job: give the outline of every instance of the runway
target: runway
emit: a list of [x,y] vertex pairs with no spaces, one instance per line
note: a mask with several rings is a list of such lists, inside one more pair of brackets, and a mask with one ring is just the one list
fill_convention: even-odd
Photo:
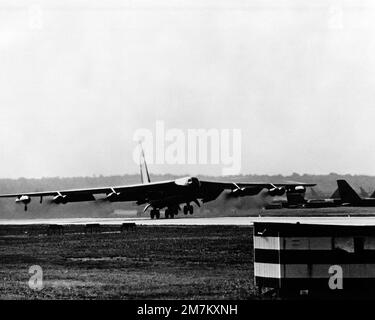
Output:
[[253,216],[249,217],[227,217],[199,218],[192,217],[190,218],[181,217],[183,218],[166,219],[152,220],[149,218],[70,218],[44,219],[14,219],[0,220],[0,225],[22,225],[59,224],[64,225],[75,224],[88,224],[95,223],[111,225],[119,225],[123,223],[135,223],[138,225],[169,225],[173,226],[178,225],[227,225],[250,226],[255,222],[280,222],[295,223],[326,224],[353,225],[375,225],[375,217],[289,217],[258,217]]

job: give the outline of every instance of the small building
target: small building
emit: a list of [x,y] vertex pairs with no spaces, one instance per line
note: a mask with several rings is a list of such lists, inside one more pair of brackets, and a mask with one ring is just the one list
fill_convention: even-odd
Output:
[[120,231],[121,233],[129,231],[134,231],[136,228],[136,223],[123,223],[120,228]]
[[261,289],[267,288],[274,289],[280,296],[311,295],[354,298],[370,295],[375,298],[375,226],[351,225],[337,225],[265,222],[254,222],[254,273],[256,286]]

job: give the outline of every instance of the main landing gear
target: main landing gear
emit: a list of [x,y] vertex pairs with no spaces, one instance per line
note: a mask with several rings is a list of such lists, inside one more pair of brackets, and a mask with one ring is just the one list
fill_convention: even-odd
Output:
[[165,211],[165,217],[166,219],[170,218],[173,219],[175,215],[179,214],[178,213],[178,209],[177,207],[175,208],[167,208]]
[[[177,216],[179,209],[179,207],[170,207],[165,210],[165,217],[166,219],[170,218],[173,219],[176,214]],[[193,214],[193,206],[189,204],[188,204],[183,207],[183,211],[185,215],[189,214]]]
[[160,217],[160,210],[156,209],[153,209],[150,211],[150,215],[151,219],[155,219],[153,218],[159,219]]
[[[178,206],[176,207],[172,206],[174,207],[169,207],[165,209],[165,217],[166,219],[170,218],[172,219],[175,217],[174,216],[178,215],[179,208]],[[150,211],[150,215],[151,219],[159,219],[160,217],[160,210],[155,208]],[[190,204],[186,204],[183,208],[183,212],[185,215],[190,214],[192,215],[194,210],[193,211],[193,206]]]
[[183,209],[184,214],[187,215],[188,213],[192,215],[193,213],[193,206],[189,204],[188,204],[184,206]]

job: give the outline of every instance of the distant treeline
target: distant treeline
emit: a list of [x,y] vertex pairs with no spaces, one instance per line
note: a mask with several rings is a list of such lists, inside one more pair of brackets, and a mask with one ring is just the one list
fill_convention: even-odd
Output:
[[[0,218],[51,217],[91,217],[106,216],[112,213],[117,209],[126,210],[135,210],[142,211],[143,208],[137,206],[133,203],[110,203],[98,201],[96,202],[72,203],[65,205],[57,205],[50,203],[46,198],[41,206],[38,198],[32,200],[28,212],[23,212],[23,205],[15,205],[14,199],[0,199]],[[0,193],[32,192],[41,191],[69,189],[126,185],[129,184],[140,183],[140,179],[139,175],[121,175],[116,176],[102,176],[61,178],[57,177],[36,179],[28,179],[24,178],[14,179],[0,179]],[[311,190],[307,189],[306,198],[313,198],[317,194],[324,198],[328,198],[337,188],[336,179],[346,179],[358,192],[360,187],[364,188],[371,195],[375,188],[375,176],[357,175],[341,175],[334,173],[326,175],[321,175],[299,174],[295,173],[289,176],[275,175],[245,175],[226,177],[214,177],[198,176],[199,178],[220,181],[253,182],[272,182],[276,183],[289,182],[297,182],[316,183],[317,185],[314,189],[316,193],[312,195]],[[234,210],[255,207],[259,206],[259,203],[263,201],[263,197],[246,197],[250,199],[243,199],[233,202],[229,202],[222,198],[207,204],[201,211],[208,215],[208,211],[217,213],[223,211],[227,213]],[[178,176],[168,175],[151,175],[151,181],[157,181],[174,179]]]

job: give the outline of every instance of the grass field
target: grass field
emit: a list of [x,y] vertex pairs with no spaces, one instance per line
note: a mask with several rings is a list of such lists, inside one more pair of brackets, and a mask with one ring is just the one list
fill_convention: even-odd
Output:
[[[256,299],[253,278],[252,227],[212,226],[137,227],[134,231],[118,232],[118,226],[109,226],[100,233],[94,234],[82,234],[79,226],[66,227],[65,235],[46,235],[46,227],[40,226],[15,227],[10,228],[3,226],[0,231],[0,299],[224,299]],[[38,291],[30,289],[28,283],[31,276],[28,272],[31,265],[38,265],[42,268],[44,289]]]
[[[47,235],[47,225],[0,225],[0,299],[258,299],[253,280],[253,242],[251,226],[215,226],[211,225],[193,226],[138,226],[134,229],[121,233],[119,225],[109,225],[101,227],[100,233],[86,234],[84,225],[73,225],[65,226],[64,235]],[[363,208],[337,207],[339,208],[266,210],[262,216],[374,216],[374,208]],[[35,264],[43,269],[43,289],[39,291],[31,289],[28,284],[30,277],[29,268]]]

